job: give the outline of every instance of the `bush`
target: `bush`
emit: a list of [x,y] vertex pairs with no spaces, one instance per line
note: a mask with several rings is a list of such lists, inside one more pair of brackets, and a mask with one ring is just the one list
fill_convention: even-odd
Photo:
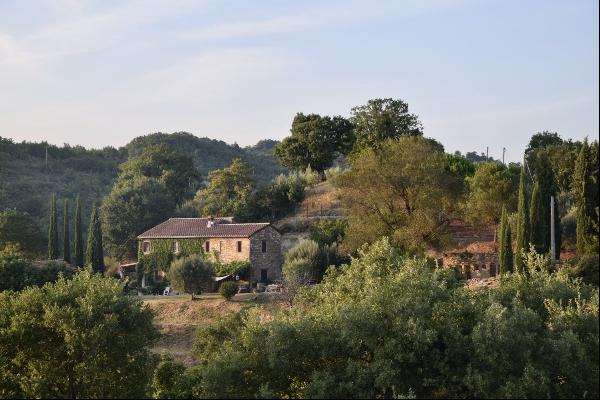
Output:
[[337,270],[330,270],[321,284],[304,290],[298,298],[299,305],[275,320],[266,321],[259,310],[253,309],[203,329],[196,347],[201,360],[194,392],[197,397],[218,398],[391,398],[409,395],[418,398],[598,398],[598,290],[560,273],[546,272],[544,257],[528,256],[527,274],[505,273],[499,288],[476,291],[468,290],[452,270],[437,268],[422,258],[405,257],[384,238],[359,252],[359,256]]
[[152,321],[152,311],[144,306],[141,299],[124,295],[124,283],[85,270],[68,280],[61,278],[56,282],[15,293],[0,292],[0,352],[2,360],[0,364],[0,398],[145,398],[155,362],[149,348],[158,337],[158,332]]
[[348,221],[339,219],[320,219],[311,225],[310,230],[310,239],[316,242],[320,245],[330,245],[334,243],[340,243],[344,236]]
[[41,286],[49,282],[56,282],[61,274],[68,279],[72,276],[73,272],[67,268],[64,262],[49,261],[47,266],[43,267],[35,267],[19,253],[7,252],[0,252],[0,291],[9,290],[16,291],[20,291],[30,286]]
[[181,292],[191,294],[192,299],[203,290],[209,289],[213,282],[214,274],[213,264],[197,255],[177,259],[172,263],[168,273],[168,278],[173,288]]
[[214,263],[213,265],[216,276],[237,275],[242,279],[246,278],[248,274],[251,270],[251,263],[248,261],[234,261],[229,263]]
[[219,289],[219,293],[228,301],[232,299],[238,291],[238,287],[236,283],[231,281],[227,281],[222,283]]

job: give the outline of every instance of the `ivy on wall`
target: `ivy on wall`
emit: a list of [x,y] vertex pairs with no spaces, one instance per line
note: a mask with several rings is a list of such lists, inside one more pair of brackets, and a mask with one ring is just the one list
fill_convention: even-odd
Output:
[[[175,258],[187,257],[195,254],[204,256],[204,239],[152,239],[138,242],[138,260],[136,268],[138,280],[139,282],[144,272],[149,274],[155,271],[159,271],[168,272],[171,263]],[[142,244],[146,241],[150,242],[151,250],[149,254],[143,254]],[[179,252],[175,255],[172,250],[172,245],[174,241],[179,241]]]

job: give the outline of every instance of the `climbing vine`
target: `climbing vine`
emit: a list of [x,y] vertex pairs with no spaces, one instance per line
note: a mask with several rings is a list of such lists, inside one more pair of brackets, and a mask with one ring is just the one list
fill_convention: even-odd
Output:
[[[142,246],[144,241],[139,241],[138,246],[138,261],[136,269],[138,279],[140,281],[143,273],[151,273],[155,271],[161,271],[168,272],[170,266],[172,261],[177,258],[186,257],[195,254],[204,256],[203,246],[204,244],[204,239],[154,239],[146,241],[150,241],[151,250],[149,254],[144,254]],[[179,252],[175,255],[172,250],[172,244],[175,240],[179,242]]]

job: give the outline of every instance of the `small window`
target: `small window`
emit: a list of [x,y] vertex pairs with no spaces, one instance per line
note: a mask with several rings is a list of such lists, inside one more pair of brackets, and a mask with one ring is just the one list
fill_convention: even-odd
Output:
[[207,241],[205,243],[205,251],[206,253],[210,252],[210,243],[211,242]]
[[179,243],[178,241],[174,241],[173,243],[172,241],[172,252],[175,254],[179,253]]
[[262,240],[262,252],[265,253],[267,252],[267,242],[266,240]]
[[151,251],[151,243],[148,241],[144,241],[142,245],[142,249],[144,254],[149,254]]
[[237,250],[238,252],[242,252],[242,241],[237,241]]

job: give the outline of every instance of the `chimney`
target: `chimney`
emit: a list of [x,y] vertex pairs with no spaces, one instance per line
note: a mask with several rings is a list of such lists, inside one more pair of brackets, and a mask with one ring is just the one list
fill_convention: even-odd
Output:
[[213,216],[209,216],[208,218],[207,225],[208,228],[212,227],[214,224],[214,220]]

